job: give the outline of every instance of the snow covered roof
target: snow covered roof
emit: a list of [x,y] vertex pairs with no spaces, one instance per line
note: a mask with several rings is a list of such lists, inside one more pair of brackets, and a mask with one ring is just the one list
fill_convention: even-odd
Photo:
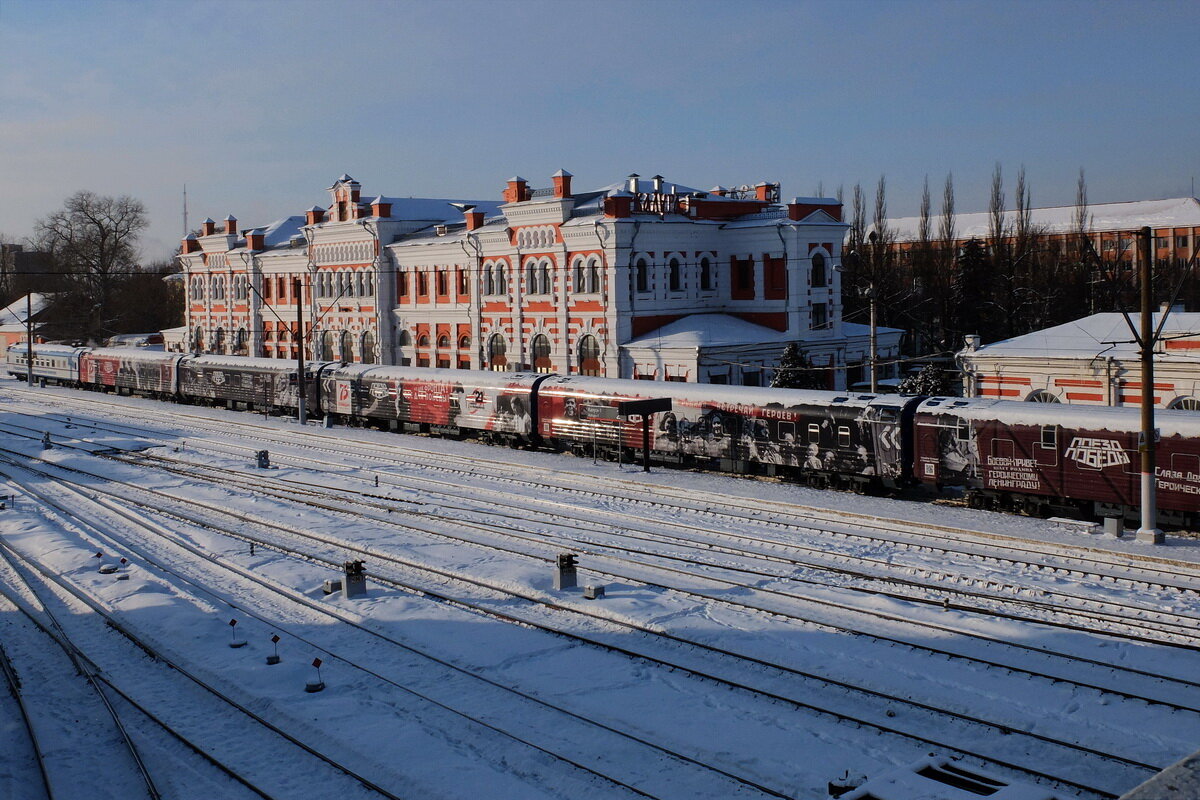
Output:
[[[1032,359],[1112,357],[1119,360],[1137,360],[1140,353],[1127,324],[1121,314],[1113,312],[1097,314],[1053,327],[983,346],[974,351],[962,351],[964,357],[976,356]],[[1158,358],[1183,358],[1182,352],[1169,348],[1171,338],[1186,335],[1200,336],[1200,313],[1175,311],[1169,314],[1162,334],[1167,341],[1167,351]],[[1157,328],[1161,314],[1156,312],[1153,316],[1153,325]],[[1133,314],[1132,320],[1135,327],[1140,326],[1138,314]]]
[[[27,302],[25,295],[4,308],[0,310],[0,326],[18,326],[25,327]],[[28,295],[30,309],[34,318],[49,305],[49,296],[38,293]]]
[[[1088,205],[1092,231],[1132,230],[1147,226],[1155,228],[1200,226],[1200,201],[1192,197]],[[1076,205],[1036,208],[1030,210],[1032,225],[1046,228],[1051,233],[1067,233],[1075,230]],[[990,230],[989,215],[986,211],[955,215],[956,238],[987,237]],[[906,217],[888,220],[888,226],[897,231],[898,241],[917,241],[920,217]],[[930,221],[935,235],[940,220],[935,214]],[[1015,219],[1015,212],[1009,209],[1005,220],[1010,222]]]
[[659,348],[692,348],[785,343],[796,339],[793,335],[755,324],[730,315],[716,313],[688,315],[627,343],[624,347],[652,346]]
[[475,210],[490,214],[498,213],[503,201],[470,200],[447,198],[404,198],[382,197],[381,201],[392,205],[392,219],[438,222],[462,222],[462,212],[450,204],[455,203],[475,206]]
[[[1126,408],[1119,407],[1030,402],[973,398],[941,397],[923,401],[917,410],[927,413],[951,413],[966,419],[984,421],[1001,417],[1009,424],[1032,425],[1059,425],[1064,427],[1097,430],[1133,432],[1140,430],[1140,416]],[[1191,438],[1200,437],[1200,415],[1193,411],[1184,411],[1157,409],[1155,413],[1155,423],[1163,436],[1181,435]]]

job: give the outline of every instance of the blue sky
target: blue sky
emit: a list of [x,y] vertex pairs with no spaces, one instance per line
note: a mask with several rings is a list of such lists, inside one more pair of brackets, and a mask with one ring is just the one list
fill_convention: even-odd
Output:
[[1009,192],[1024,164],[1036,206],[1071,203],[1078,169],[1085,168],[1092,202],[1186,196],[1200,168],[1200,7],[1194,2],[872,2],[747,2],[579,0],[251,2],[4,0],[0,7],[0,234],[19,240],[77,189],[132,195],[145,202],[152,222],[142,248],[148,260],[167,256],[181,235],[181,190],[187,183],[191,221],[233,213],[244,226],[263,224],[327,200],[324,190],[343,171],[356,177],[367,194],[498,198],[506,178],[517,173],[542,187],[560,166],[575,174],[576,188],[598,187],[636,171],[701,188],[778,179],[786,196],[874,183],[886,174],[891,215],[915,214],[926,174],[937,198],[946,173],[954,172],[959,211],[983,210],[994,163],[1003,164]]

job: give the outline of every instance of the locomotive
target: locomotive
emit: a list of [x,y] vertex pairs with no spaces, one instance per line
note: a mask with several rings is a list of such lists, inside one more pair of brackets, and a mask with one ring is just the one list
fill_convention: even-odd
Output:
[[[632,459],[642,456],[642,420],[616,414],[620,402],[669,397],[672,409],[651,417],[649,459],[660,464],[782,478],[814,486],[873,492],[920,486],[961,488],[970,507],[1020,511],[1031,515],[1122,516],[1135,520],[1140,499],[1139,416],[1135,409],[1054,405],[999,400],[864,394],[670,382],[651,382],[541,373],[476,371],[325,362],[307,363],[303,383],[293,361],[138,350],[34,345],[33,374],[36,379],[86,389],[147,396],[180,402],[285,413],[296,408],[303,384],[307,407],[344,424],[479,439],[487,443]],[[1200,413],[1160,410],[1157,477],[1160,524],[1194,529],[1200,522]],[[10,346],[7,357],[9,375],[25,378],[28,345]]]

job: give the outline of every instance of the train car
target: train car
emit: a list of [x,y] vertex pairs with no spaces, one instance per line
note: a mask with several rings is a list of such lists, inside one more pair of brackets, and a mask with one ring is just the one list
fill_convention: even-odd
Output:
[[[964,487],[971,507],[1011,509],[1037,515],[1053,513],[1092,516],[1121,516],[1136,520],[1140,501],[1139,413],[1131,409],[933,397],[922,402],[916,410],[914,465],[917,479],[931,485]],[[1162,523],[1186,527],[1200,523],[1200,416],[1192,412],[1157,410],[1154,421],[1161,435],[1157,450],[1157,501]]]
[[[184,401],[208,404],[223,404],[230,408],[273,410],[295,409],[298,405],[299,387],[297,363],[285,360],[214,355],[185,356],[180,360],[178,368],[178,394]],[[310,409],[318,409],[320,372],[334,365],[327,362],[306,363],[306,406]]]
[[111,390],[121,394],[139,394],[162,397],[176,395],[177,366],[182,354],[125,347],[112,348],[91,348],[80,354],[79,363],[79,379],[81,384],[87,388]]
[[584,454],[593,449],[609,451],[621,447],[634,456],[642,444],[641,421],[614,419],[613,407],[626,400],[669,397],[673,410],[655,415],[651,443],[652,459],[660,462],[802,479],[815,486],[835,486],[857,489],[900,486],[909,479],[911,440],[907,432],[917,398],[669,382],[656,382],[553,376],[537,386],[537,433],[549,443]]
[[[33,375],[35,380],[42,379],[50,383],[75,386],[79,379],[79,361],[81,353],[86,352],[86,348],[65,345],[33,344]],[[19,343],[10,346],[6,353],[7,371],[10,376],[23,380],[27,378],[29,349],[29,344]]]
[[532,440],[533,390],[547,376],[535,373],[511,373],[351,364],[345,364],[323,371],[321,394],[324,411],[346,419],[364,419],[394,429],[418,430],[449,435],[478,435],[483,437],[528,442]]

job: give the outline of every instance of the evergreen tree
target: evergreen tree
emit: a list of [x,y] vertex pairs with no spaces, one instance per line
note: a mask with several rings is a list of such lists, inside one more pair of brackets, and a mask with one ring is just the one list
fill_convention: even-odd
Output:
[[786,345],[772,379],[771,386],[775,388],[808,389],[826,389],[826,384],[822,371],[813,368],[810,359],[800,348],[799,344],[794,342]]
[[988,265],[983,243],[973,237],[963,245],[955,261],[953,296],[958,318],[958,330],[964,334],[979,334],[985,342],[992,340],[986,309],[991,290]]
[[949,382],[945,370],[931,363],[924,366],[918,373],[906,377],[900,382],[898,390],[901,395],[946,396],[950,394]]

